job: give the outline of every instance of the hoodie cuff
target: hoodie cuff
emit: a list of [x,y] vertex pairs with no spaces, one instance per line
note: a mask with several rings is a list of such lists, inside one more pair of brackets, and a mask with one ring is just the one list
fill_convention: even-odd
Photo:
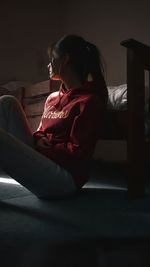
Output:
[[45,132],[39,131],[33,133],[34,143],[36,144],[40,138],[41,139],[42,137],[46,137],[47,136],[43,133]]

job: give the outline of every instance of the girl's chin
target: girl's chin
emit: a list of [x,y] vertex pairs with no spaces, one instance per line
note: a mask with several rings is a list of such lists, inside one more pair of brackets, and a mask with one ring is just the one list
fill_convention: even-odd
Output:
[[57,74],[50,74],[50,79],[53,80],[61,80],[60,76]]

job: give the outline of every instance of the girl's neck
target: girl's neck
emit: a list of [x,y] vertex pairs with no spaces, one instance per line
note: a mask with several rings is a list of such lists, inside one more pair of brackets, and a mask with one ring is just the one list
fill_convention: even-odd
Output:
[[65,78],[64,76],[62,80],[64,84],[66,89],[69,90],[73,88],[78,88],[82,86],[82,83],[79,78],[75,73],[70,71],[71,72],[67,74]]
[[81,87],[82,83],[79,81],[72,80],[70,81],[64,81],[65,88],[68,90],[75,88],[77,88]]

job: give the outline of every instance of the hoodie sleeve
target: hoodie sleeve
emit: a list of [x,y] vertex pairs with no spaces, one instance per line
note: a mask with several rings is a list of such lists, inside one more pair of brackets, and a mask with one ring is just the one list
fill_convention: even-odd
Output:
[[[34,134],[33,135],[35,143],[36,144],[39,139],[43,137],[46,137],[46,135],[45,135],[42,123],[42,121],[41,119],[38,127],[36,131],[32,133]],[[46,100],[44,106],[44,110],[45,110],[47,103],[49,100],[51,95],[49,95]]]

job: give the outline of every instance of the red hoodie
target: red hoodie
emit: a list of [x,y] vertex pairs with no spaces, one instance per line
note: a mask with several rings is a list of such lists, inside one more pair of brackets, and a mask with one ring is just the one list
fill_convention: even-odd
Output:
[[72,175],[76,184],[80,188],[88,180],[89,174],[89,161],[92,157],[96,143],[99,137],[99,130],[102,126],[107,104],[107,91],[106,87],[98,88],[96,87],[94,82],[88,82],[82,86],[83,87],[66,90],[65,86],[62,84],[59,91],[49,95],[45,103],[44,111],[37,131],[34,133],[35,143],[42,135],[46,136],[49,141],[49,145],[43,148],[38,146],[36,149],[43,154],[69,171]]

